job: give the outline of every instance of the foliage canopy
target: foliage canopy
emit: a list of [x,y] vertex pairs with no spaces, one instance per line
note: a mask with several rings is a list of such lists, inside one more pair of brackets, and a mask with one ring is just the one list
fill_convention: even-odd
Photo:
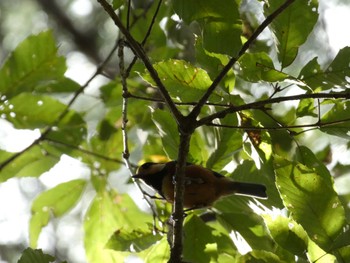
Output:
[[[89,179],[71,180],[41,193],[33,202],[29,230],[31,247],[36,248],[41,230],[54,218],[60,218],[69,212],[89,189],[94,189],[94,196],[84,217],[84,244],[88,262],[121,262],[133,253],[148,262],[168,262],[170,250],[163,225],[171,213],[170,205],[151,200],[143,189],[142,193],[152,207],[149,213],[140,210],[128,193],[121,193],[110,187],[110,177],[125,164],[133,174],[140,156],[145,161],[163,161],[175,159],[184,154],[188,161],[205,166],[238,180],[262,183],[267,186],[269,198],[260,202],[244,197],[228,197],[217,202],[212,211],[200,210],[189,214],[184,221],[184,261],[192,262],[350,262],[350,192],[340,195],[334,189],[335,176],[341,165],[327,166],[327,157],[332,154],[330,136],[348,140],[350,127],[349,83],[350,77],[350,47],[345,47],[325,66],[319,64],[317,57],[298,65],[298,70],[292,69],[297,60],[300,48],[308,39],[319,18],[317,1],[288,1],[276,0],[259,4],[259,14],[244,11],[242,1],[225,0],[218,4],[210,0],[149,1],[146,6],[136,1],[131,5],[119,0],[113,0],[111,5],[103,0],[97,0],[106,10],[105,17],[114,21],[117,26],[112,34],[121,32],[110,54],[118,54],[118,74],[107,72],[108,66],[117,66],[106,57],[90,80],[99,75],[107,75],[110,80],[99,84],[97,102],[106,110],[95,126],[89,124],[87,115],[94,111],[95,107],[83,110],[71,107],[91,83],[81,85],[65,76],[67,59],[58,52],[58,45],[51,30],[30,36],[15,48],[0,68],[0,115],[17,129],[39,130],[41,135],[26,148],[18,152],[0,151],[0,183],[18,177],[39,177],[56,165],[64,154],[80,160],[91,170]],[[243,256],[232,241],[233,237],[244,239],[252,249]],[[188,156],[179,135],[191,126]],[[310,142],[320,137],[327,141],[315,152]],[[50,257],[37,250],[26,250],[47,261]],[[207,222],[205,218],[214,212],[216,220]],[[342,174],[349,173],[349,166],[342,166]],[[183,116],[194,117],[189,124]],[[233,173],[226,172],[231,167],[236,167]],[[20,262],[32,262],[22,258]]]

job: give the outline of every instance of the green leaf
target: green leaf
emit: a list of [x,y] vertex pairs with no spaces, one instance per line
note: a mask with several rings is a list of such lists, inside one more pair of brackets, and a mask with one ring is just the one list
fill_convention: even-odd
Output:
[[173,160],[177,159],[178,154],[179,140],[179,135],[176,123],[172,117],[169,112],[161,110],[155,110],[152,115],[152,118],[158,130],[158,132],[161,138],[163,143],[162,143],[164,150],[169,158]]
[[[195,40],[195,52],[196,62],[200,64],[204,69],[206,69],[211,78],[214,79],[217,75],[229,61],[229,57],[225,55],[213,53],[203,48],[203,40],[201,36],[197,36]],[[234,74],[233,70],[231,68],[230,73],[230,74]]]
[[308,246],[308,238],[307,234],[303,228],[296,222],[291,219],[287,218],[281,216],[273,217],[269,215],[263,215],[264,221],[267,226],[272,237],[278,245],[294,254],[294,255],[303,256],[307,250]]
[[291,213],[294,220],[303,226],[312,240],[322,248],[329,252],[333,244],[333,240],[340,234],[345,222],[345,212],[338,197],[333,188],[333,185],[329,183],[331,179],[324,178],[325,174],[320,175],[316,169],[308,167],[299,163],[293,163],[283,160],[279,160],[275,162],[276,172],[276,182],[285,206]]
[[137,252],[142,251],[146,249],[161,239],[161,237],[158,233],[156,234],[149,231],[146,231],[139,229],[128,231],[122,229],[114,232],[114,233],[106,244],[106,248],[111,249],[118,251],[126,251],[131,252],[135,251]]
[[210,52],[223,54],[227,54],[231,56],[236,56],[242,45],[241,39],[242,27],[238,4],[234,1],[226,0],[222,0],[219,5],[212,1],[208,0],[200,1],[200,2],[193,0],[187,1],[182,0],[178,1],[175,1],[173,5],[175,11],[179,16],[182,19],[188,24],[195,20],[199,22],[203,32],[203,47]]
[[[232,56],[236,56],[238,53],[242,45],[241,39],[242,27],[241,23],[233,23],[233,21],[218,20],[214,19],[215,20],[208,20],[204,23],[203,36],[203,47],[210,52],[222,54],[226,54]],[[239,18],[238,9],[235,9],[236,12],[231,15],[235,17]]]
[[349,65],[350,61],[350,47],[345,47],[340,50],[334,59],[331,63],[326,69],[322,70],[320,66],[317,61],[317,58],[315,58],[308,63],[301,71],[298,78],[304,82],[313,90],[326,90],[334,88],[343,88],[343,89],[349,85],[350,69]]
[[133,229],[137,226],[142,228],[145,224],[150,223],[150,217],[146,214],[139,211],[139,210],[132,200],[128,195],[119,195],[114,192],[100,190],[93,200],[85,216],[84,226],[85,232],[84,242],[87,255],[87,260],[90,262],[124,262],[125,254],[112,250],[106,249],[105,246],[113,233],[118,230],[122,229],[126,231]]
[[51,31],[47,31],[29,37],[25,40],[12,52],[0,71],[0,96],[4,96],[8,99],[23,92],[30,92],[36,89],[36,87],[56,80],[62,78],[66,70],[65,60],[62,56],[58,56],[56,44]]
[[[18,157],[13,160],[8,164],[1,169],[0,178],[0,182],[3,182],[13,177],[39,177],[43,173],[47,171],[52,167],[59,161],[59,157],[48,154],[44,149],[39,146],[34,146]],[[4,151],[0,150],[0,163],[4,163],[17,153],[11,153]]]
[[185,261],[194,262],[210,262],[210,257],[205,251],[207,245],[211,243],[215,243],[212,233],[212,228],[207,225],[200,219],[196,215],[192,215],[187,218],[184,227],[184,234],[186,237],[184,240],[184,247],[183,254]]
[[333,178],[330,173],[329,171],[322,161],[320,161],[310,149],[304,146],[300,146],[298,149],[298,160],[301,164],[302,163],[310,168],[313,168],[317,174],[323,178],[328,185],[333,186],[334,182]]
[[[170,93],[174,98],[179,98],[186,101],[198,100],[198,96],[199,98],[207,88],[211,85],[212,81],[206,71],[200,68],[195,67],[191,64],[187,62],[182,60],[171,59],[166,61],[160,62],[153,65],[156,70],[157,70],[159,77]],[[156,85],[151,77],[148,72],[141,75],[144,80],[154,86]]]
[[81,179],[78,179],[70,181],[57,185],[57,186],[42,193],[33,201],[32,208],[32,212],[39,212],[43,210],[50,210],[55,217],[59,217],[63,215],[71,209],[77,202],[81,196],[86,185],[86,180]]
[[[217,135],[215,139],[217,144],[217,146],[214,151],[209,158],[206,165],[209,168],[215,170],[220,170],[228,164],[233,158],[233,154],[242,147],[242,131],[225,128],[217,128]],[[221,124],[228,125],[238,125],[238,120],[234,116],[230,116],[229,120],[222,120]]]
[[345,139],[349,139],[350,137],[350,122],[349,118],[350,114],[350,102],[348,101],[342,101],[338,102],[335,102],[335,105],[326,113],[321,117],[321,123],[333,123],[335,124],[327,125],[320,125],[320,130],[328,134],[329,134],[345,138]]
[[58,79],[58,80],[47,83],[39,84],[35,88],[35,92],[40,93],[46,93],[50,95],[57,93],[63,93],[74,92],[81,88],[81,86],[76,82],[71,79],[63,77],[63,78]]
[[[249,245],[254,249],[262,249],[271,250],[273,243],[264,225],[263,221],[261,217],[252,212],[225,212],[217,215],[218,220],[229,232],[233,231],[231,230],[239,232]],[[237,211],[236,209],[231,211]]]
[[192,135],[191,137],[190,144],[190,155],[188,160],[191,162],[200,163],[204,163],[208,158],[208,152],[206,149],[206,143],[197,129]]
[[[105,175],[112,171],[118,170],[122,162],[121,158],[121,154],[123,150],[123,140],[122,133],[121,129],[118,129],[105,119],[103,119],[98,125],[94,134],[89,141],[86,147],[89,151],[94,153],[95,155],[86,154],[83,158],[84,162],[90,165],[93,170],[94,174]],[[129,150],[132,150],[132,144],[129,140]],[[100,158],[96,158],[96,154],[102,157]]]
[[243,256],[242,255],[238,261],[238,262],[253,263],[287,263],[287,262],[282,260],[274,253],[269,251],[259,250],[253,250],[253,251]]
[[63,215],[69,211],[78,201],[81,196],[86,185],[86,181],[81,179],[76,179],[59,185],[40,194],[33,202],[31,210],[32,210],[32,217],[30,221],[30,242],[31,246],[36,247],[38,238],[42,228],[47,225],[51,214],[55,217],[59,217]]
[[38,249],[26,248],[23,252],[19,260],[18,259],[18,263],[45,263],[54,262],[55,260],[55,258],[53,256],[43,253],[42,249]]
[[147,263],[151,263],[155,262],[164,263],[168,262],[170,255],[170,248],[167,239],[167,237],[163,237],[160,241],[148,249],[138,254],[142,257],[143,257],[145,262]]
[[227,0],[222,0],[219,5],[216,2],[209,0],[198,1],[194,0],[179,0],[173,2],[173,6],[174,10],[179,16],[183,20],[188,24],[195,20],[202,20],[208,18],[212,18],[223,19],[229,21],[238,11],[238,6],[236,2]]
[[42,229],[44,227],[49,223],[50,217],[50,211],[48,210],[44,210],[33,213],[30,219],[29,226],[29,232],[30,238],[29,242],[31,247],[37,247],[38,240]]
[[[29,129],[44,128],[51,125],[54,125],[61,114],[66,110],[67,106],[49,96],[41,95],[32,95],[34,94],[24,92],[10,99],[3,107],[1,113],[4,114],[5,119],[13,123],[16,128],[23,129]],[[72,110],[68,110],[67,114],[62,119],[50,132],[47,136],[47,138],[58,140],[63,143],[67,143],[72,145],[76,145],[80,143],[86,133],[85,121],[83,119],[80,115]]]
[[121,106],[122,104],[122,88],[121,81],[117,82],[118,81],[113,81],[105,85],[100,88],[101,94],[101,98],[104,102],[107,107],[116,106]]
[[317,113],[315,111],[316,109],[315,104],[315,100],[313,99],[302,99],[304,100],[300,100],[299,103],[298,107],[296,111],[296,115],[297,117],[301,117],[308,116],[317,117]]
[[251,82],[258,82],[262,81],[273,82],[281,81],[287,78],[289,76],[281,71],[277,71],[275,68],[271,58],[264,52],[258,53],[245,53],[239,60],[240,69],[239,72],[239,76],[245,80]]
[[[176,122],[175,123],[174,119],[168,111],[160,110],[155,110],[152,114],[152,118],[158,130],[158,132],[162,140],[162,146],[167,155],[170,160],[176,160],[178,156],[179,138],[179,134]],[[203,151],[203,145],[197,145],[203,141],[198,133],[199,132],[195,132],[192,137],[190,144],[191,146],[188,158],[189,161],[197,160],[203,160],[203,154],[201,150]]]
[[321,249],[316,243],[311,240],[309,240],[308,249],[308,256],[309,262],[329,263],[336,263],[336,257],[333,255]]
[[[281,63],[282,69],[290,65],[294,60],[298,53],[299,48],[307,39],[318,19],[318,14],[317,10],[318,6],[316,0],[307,1],[301,0],[297,0],[273,20],[271,26],[274,33],[277,39],[278,58]],[[266,16],[269,15],[282,5],[286,1],[282,0],[269,1],[269,7],[265,10]]]
[[115,9],[117,9],[125,3],[123,0],[113,0],[112,5],[113,3],[113,9],[117,10]]

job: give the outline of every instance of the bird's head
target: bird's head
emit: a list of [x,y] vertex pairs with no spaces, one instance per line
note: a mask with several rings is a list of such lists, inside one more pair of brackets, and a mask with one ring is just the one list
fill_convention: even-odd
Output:
[[144,180],[153,175],[156,175],[160,173],[165,168],[166,164],[164,163],[158,163],[150,162],[146,162],[139,167],[137,171],[137,174],[134,175],[133,178],[137,178],[142,179]]

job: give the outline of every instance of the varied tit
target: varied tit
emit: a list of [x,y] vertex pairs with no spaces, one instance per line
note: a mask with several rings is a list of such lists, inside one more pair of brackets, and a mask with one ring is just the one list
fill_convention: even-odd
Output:
[[[205,168],[201,166],[188,163],[185,169],[185,182],[184,203],[184,207],[192,209],[210,206],[221,197],[234,194],[267,199],[266,188],[264,185],[251,183],[237,182],[233,181],[218,173]],[[155,189],[159,194],[169,202],[173,204],[174,198],[174,177],[176,170],[176,161],[172,161],[165,163],[159,163],[147,162],[140,166],[137,172],[138,173],[132,177],[141,179],[148,185]]]

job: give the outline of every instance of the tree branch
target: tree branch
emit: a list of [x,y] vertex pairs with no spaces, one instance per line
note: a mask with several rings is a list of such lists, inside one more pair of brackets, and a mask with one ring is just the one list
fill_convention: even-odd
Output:
[[141,59],[148,71],[149,71],[150,75],[157,85],[168,107],[173,115],[175,119],[179,123],[183,118],[183,116],[177,108],[170,96],[166,88],[163,84],[159,77],[157,72],[154,68],[144,50],[140,44],[135,40],[121,21],[118,16],[114,11],[111,5],[105,0],[97,0],[109,15],[121,32],[124,36],[135,55]]
[[170,260],[168,261],[171,263],[178,263],[182,262],[183,240],[183,223],[184,219],[183,208],[183,199],[185,187],[184,185],[185,177],[185,172],[187,157],[189,150],[191,134],[180,134],[180,141],[179,150],[176,168],[174,196],[173,215],[172,214],[173,226],[172,239]]
[[290,96],[272,98],[264,100],[246,104],[238,106],[231,106],[231,107],[208,116],[201,119],[197,122],[198,126],[210,124],[214,119],[220,118],[224,118],[228,114],[238,112],[243,110],[258,109],[264,108],[268,104],[278,103],[288,101],[307,99],[311,98],[314,99],[350,99],[350,93],[346,92],[342,92],[340,93],[319,93],[305,94],[301,94]]
[[[122,124],[123,146],[124,150],[123,151],[123,156],[124,162],[128,170],[129,170],[130,176],[134,175],[132,167],[129,158],[130,156],[128,140],[127,126],[128,120],[128,95],[127,76],[127,72],[125,71],[124,60],[124,41],[122,38],[119,43],[118,55],[119,61],[119,65],[121,77],[122,89],[123,102],[122,103]],[[150,200],[146,197],[145,193],[141,187],[139,180],[132,179],[134,183],[143,195],[146,202],[152,211],[153,215],[153,225],[154,231],[156,228],[156,224],[157,212]]]
[[270,23],[290,5],[296,0],[285,0],[287,1],[278,8],[278,9],[268,16],[266,18],[263,22],[255,31],[251,36],[244,44],[239,52],[237,57],[231,58],[227,65],[223,69],[215,79],[204,95],[202,97],[197,104],[193,109],[189,115],[190,118],[195,119],[197,118],[202,108],[205,104],[213,92],[228,72],[243,54],[247,51],[250,46],[257,38]]
[[[240,129],[250,131],[263,131],[261,130],[273,131],[290,129],[303,128],[312,128],[312,127],[316,128],[323,127],[327,127],[340,124],[345,123],[350,121],[350,117],[345,119],[328,122],[323,122],[318,121],[314,123],[306,124],[295,125],[281,126],[273,127],[275,126],[256,127],[258,126],[249,126],[231,125],[217,124],[211,123],[205,125],[207,126],[219,127],[223,128]],[[293,133],[297,135],[301,133],[301,132],[297,133]]]

